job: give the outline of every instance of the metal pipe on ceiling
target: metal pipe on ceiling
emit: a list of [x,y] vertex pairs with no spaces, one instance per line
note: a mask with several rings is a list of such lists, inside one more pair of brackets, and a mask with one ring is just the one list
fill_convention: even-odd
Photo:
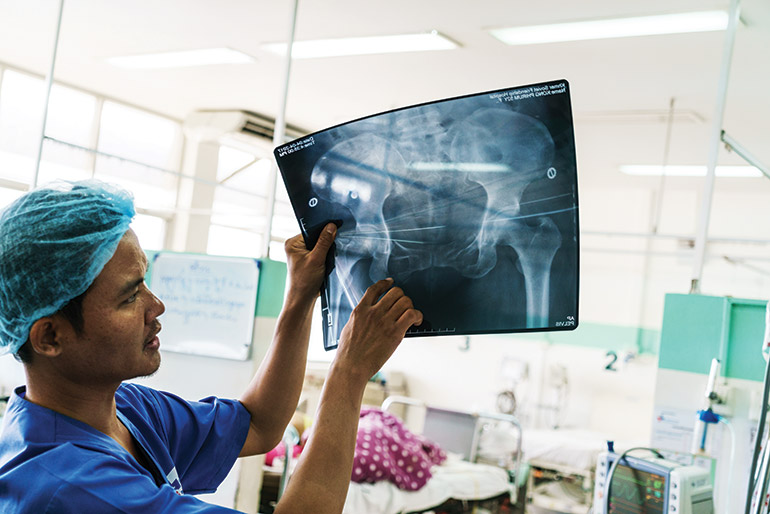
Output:
[[695,256],[691,278],[690,294],[699,294],[706,250],[707,236],[712,204],[716,167],[722,131],[729,76],[740,11],[740,0],[731,0],[730,4],[728,25],[726,29],[716,104],[709,149],[706,179],[704,185],[702,202],[696,235],[695,248]]

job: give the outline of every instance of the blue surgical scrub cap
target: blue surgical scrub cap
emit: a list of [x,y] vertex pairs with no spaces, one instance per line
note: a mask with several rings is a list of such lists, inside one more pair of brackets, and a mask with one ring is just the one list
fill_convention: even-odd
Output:
[[131,194],[117,187],[95,180],[75,182],[59,181],[25,194],[0,212],[0,354],[15,353],[27,340],[31,326],[39,319],[57,312],[70,301],[86,291],[115,252],[119,242],[128,229],[135,212]]

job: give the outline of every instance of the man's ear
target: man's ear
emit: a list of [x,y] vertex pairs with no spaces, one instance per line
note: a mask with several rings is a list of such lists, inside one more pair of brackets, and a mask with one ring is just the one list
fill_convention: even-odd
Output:
[[61,351],[60,339],[63,334],[64,327],[60,320],[51,315],[40,319],[34,322],[30,330],[29,341],[33,349],[36,354],[45,355],[49,357],[54,357],[59,355]]

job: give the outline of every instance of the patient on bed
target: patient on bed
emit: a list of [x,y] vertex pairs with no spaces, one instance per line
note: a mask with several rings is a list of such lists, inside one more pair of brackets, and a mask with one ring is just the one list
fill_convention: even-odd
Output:
[[437,444],[409,431],[399,419],[394,415],[376,408],[363,408],[360,417],[353,465],[352,482],[373,482],[388,480],[402,490],[415,491],[423,487],[432,476],[431,467],[442,463],[447,458],[446,454]]
[[[420,435],[415,434],[406,428],[402,421],[394,415],[374,407],[364,407],[360,414],[351,482],[360,483],[373,483],[383,481],[389,481],[400,489],[407,491],[416,491],[422,488],[432,476],[431,467],[442,464],[447,458],[446,453],[435,443]],[[293,458],[298,457],[302,450],[312,428],[312,420],[298,411],[292,420],[292,424],[299,434],[300,443],[293,448]],[[269,466],[274,464],[275,459],[283,459],[285,450],[282,443],[265,455],[265,463]]]

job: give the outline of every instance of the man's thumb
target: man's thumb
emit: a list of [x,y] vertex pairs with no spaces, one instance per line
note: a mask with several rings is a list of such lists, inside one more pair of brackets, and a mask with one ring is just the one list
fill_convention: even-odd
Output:
[[319,251],[323,253],[327,253],[332,244],[336,235],[337,228],[334,223],[328,223],[325,227],[319,236],[314,251]]

